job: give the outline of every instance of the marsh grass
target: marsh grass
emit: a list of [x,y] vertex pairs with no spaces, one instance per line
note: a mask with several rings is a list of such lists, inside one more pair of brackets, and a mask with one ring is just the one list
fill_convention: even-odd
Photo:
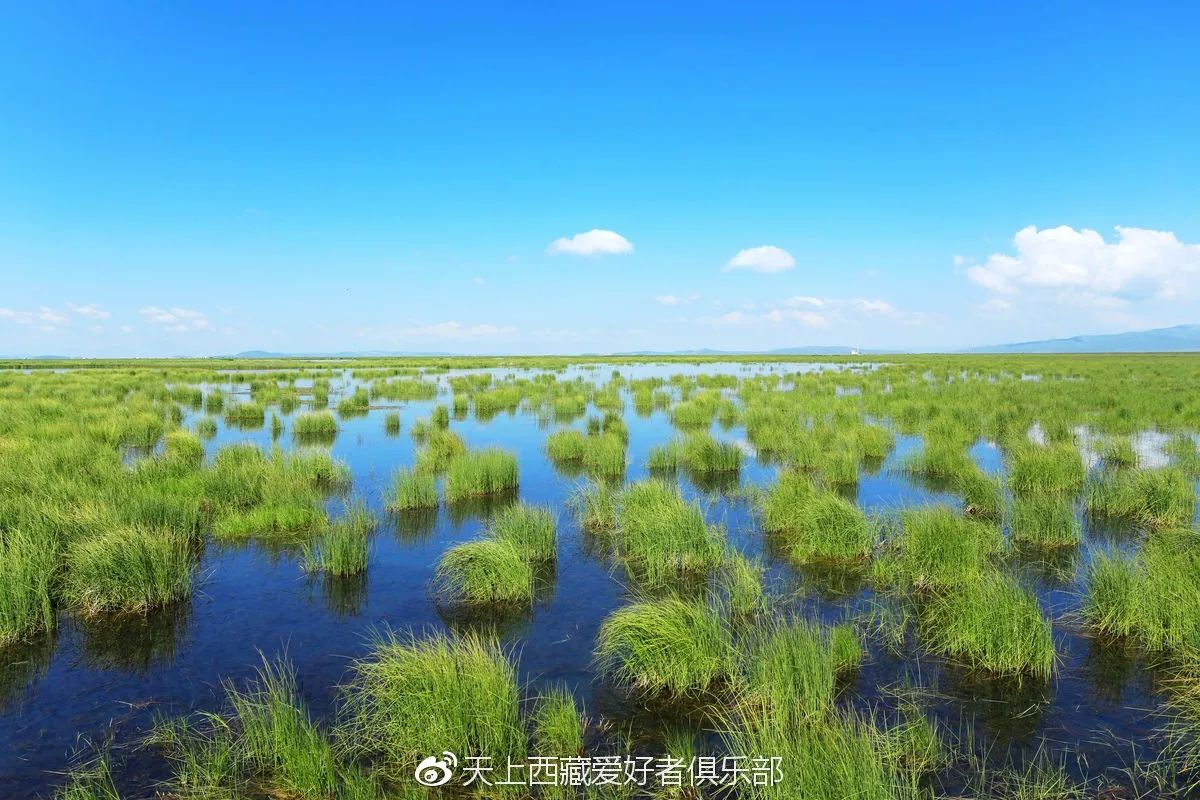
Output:
[[40,631],[53,630],[56,620],[52,599],[52,594],[58,569],[58,546],[55,538],[35,535],[19,530],[0,531],[0,646],[25,639]]
[[978,579],[964,583],[946,594],[934,596],[924,608],[920,621],[920,630],[931,651],[959,660],[968,665],[997,675],[1030,676],[1039,680],[1048,680],[1055,671],[1056,657],[1050,622],[1043,616],[1035,596],[1009,576],[994,571],[986,573]]
[[762,502],[763,529],[777,537],[790,558],[802,563],[817,561],[842,562],[860,562],[870,556],[878,537],[878,524],[852,502],[829,490],[816,485],[804,474],[786,472],[766,494]]
[[1074,493],[1083,486],[1086,475],[1085,467],[1078,448],[1068,442],[1040,446],[1032,444],[1024,444],[1012,452],[1009,483],[1015,494],[1046,493]]
[[471,606],[482,606],[490,604],[530,604],[534,599],[536,575],[533,565],[516,542],[493,539],[483,539],[457,545],[444,553],[438,564],[435,576],[440,596],[450,603]]
[[517,503],[502,509],[492,516],[488,523],[486,533],[490,537],[498,541],[510,543],[516,546],[526,560],[536,564],[552,562],[557,559],[556,518],[551,510],[522,503]]
[[436,479],[433,475],[408,469],[399,469],[393,474],[392,488],[386,502],[389,509],[395,511],[408,511],[437,508],[438,498]]
[[1102,553],[1095,554],[1089,564],[1086,579],[1087,591],[1082,610],[1084,617],[1094,629],[1110,635],[1130,638],[1151,649],[1176,648],[1200,648],[1200,535],[1191,530],[1170,530],[1153,533],[1142,549],[1140,558]]
[[137,528],[117,528],[97,536],[75,542],[66,551],[66,574],[62,592],[67,603],[88,615],[110,611],[142,613],[189,597],[193,587],[192,560],[187,543],[170,532]]
[[192,466],[199,466],[204,459],[204,447],[197,435],[184,430],[176,430],[168,433],[164,440],[164,456],[180,464]]
[[1190,524],[1194,517],[1196,506],[1196,493],[1194,481],[1181,469],[1174,467],[1131,470],[1106,473],[1088,483],[1085,490],[1085,505],[1088,513],[1100,517],[1123,519],[1151,528],[1177,527]]
[[662,694],[675,697],[700,697],[730,679],[736,670],[737,658],[731,630],[722,612],[708,604],[670,596],[660,599],[637,602],[613,612],[602,624],[598,634],[596,653],[601,670],[620,684],[652,694]]
[[614,532],[618,524],[618,507],[620,490],[606,483],[596,483],[577,489],[571,497],[570,504],[583,530],[592,534],[602,534]]
[[[532,739],[535,755],[561,759],[579,757],[584,754],[584,741],[583,737],[584,719],[572,693],[564,687],[555,686],[538,698],[532,717]],[[570,797],[570,787],[553,787],[561,791],[542,792],[547,797]]]
[[802,620],[781,619],[773,621],[753,632],[747,645],[745,680],[739,699],[739,714],[742,718],[766,720],[790,726],[801,726],[824,717],[833,706],[836,673],[854,667],[862,657],[855,638],[848,639],[845,631],[837,635],[836,654],[833,635],[821,627]]
[[898,582],[905,586],[920,589],[941,589],[958,586],[977,580],[990,569],[990,560],[1002,550],[1003,540],[999,526],[962,517],[949,507],[941,504],[905,510],[901,516],[901,530],[892,543],[895,549],[880,564],[876,574],[886,574],[888,582]]
[[[453,462],[466,455],[468,446],[459,435],[453,432],[434,429],[424,436],[425,445],[418,451],[414,470],[438,476],[445,473]],[[414,424],[413,434],[416,430]]]
[[211,415],[197,420],[195,424],[195,429],[196,435],[205,440],[215,437],[218,427],[216,420]]
[[224,413],[226,422],[233,427],[252,428],[261,427],[265,421],[266,410],[262,404],[252,401],[246,401],[227,406]]
[[397,412],[390,412],[385,415],[384,422],[385,433],[390,436],[395,436],[399,434],[401,429],[401,415]]
[[469,452],[451,461],[448,468],[445,485],[446,501],[452,503],[481,497],[516,492],[519,480],[519,472],[516,456],[497,448],[490,448],[484,450]]
[[726,556],[722,567],[721,582],[730,612],[736,618],[750,618],[756,616],[765,610],[766,602],[763,584],[763,569],[760,563],[752,561],[740,552],[730,551]]
[[66,783],[54,794],[55,800],[122,800],[114,782],[108,754],[102,754],[89,762],[74,768],[68,772]]
[[720,531],[708,528],[700,505],[687,502],[676,485],[656,480],[648,480],[631,485],[621,492],[617,506],[615,543],[617,555],[645,587],[662,586],[686,575],[705,575],[720,566],[724,555],[724,538]]
[[1013,502],[1011,525],[1013,540],[1041,547],[1074,547],[1083,541],[1082,523],[1076,515],[1075,504],[1071,499],[1053,494],[1017,496]]
[[295,419],[293,423],[293,436],[299,440],[310,441],[333,441],[337,436],[340,428],[333,413],[326,410],[301,413]]
[[742,452],[735,444],[718,441],[708,433],[693,432],[665,444],[652,448],[649,453],[647,465],[650,470],[658,472],[670,471],[681,467],[691,472],[700,474],[717,473],[736,473],[741,468]]
[[341,740],[350,755],[377,763],[382,775],[397,782],[410,781],[416,764],[428,755],[450,750],[464,763],[468,757],[484,757],[500,762],[523,760],[526,750],[526,738],[519,710],[520,693],[515,669],[495,642],[469,633],[461,636],[433,635],[420,639],[387,634],[374,645],[371,655],[355,663],[352,681],[343,693],[346,723],[341,730]]
[[1002,516],[1004,505],[1003,483],[998,476],[989,475],[972,464],[972,469],[966,469],[954,475],[952,479],[953,490],[962,497],[966,513],[973,516],[990,519],[997,519]]
[[339,577],[360,574],[366,571],[369,558],[369,539],[376,526],[376,522],[362,501],[350,506],[344,515],[333,523],[328,531],[314,544],[305,543],[303,559],[306,570]]

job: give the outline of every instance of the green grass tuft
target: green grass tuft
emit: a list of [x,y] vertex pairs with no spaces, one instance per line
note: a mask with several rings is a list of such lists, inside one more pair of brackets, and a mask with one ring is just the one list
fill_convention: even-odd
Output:
[[519,472],[516,456],[501,449],[491,448],[485,450],[470,452],[452,461],[447,472],[445,491],[447,501],[452,503],[470,499],[512,492],[518,488]]
[[66,552],[67,570],[63,590],[64,597],[69,604],[85,613],[92,614],[108,611],[137,612],[142,613],[189,597],[192,590],[192,559],[185,541],[169,532],[136,528],[117,528],[93,537],[74,542]]

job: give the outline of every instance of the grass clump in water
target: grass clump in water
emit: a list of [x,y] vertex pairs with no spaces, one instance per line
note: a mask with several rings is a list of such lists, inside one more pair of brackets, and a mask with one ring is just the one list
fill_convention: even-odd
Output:
[[661,586],[686,575],[704,575],[719,567],[724,557],[723,538],[718,531],[709,529],[699,506],[685,500],[676,485],[656,480],[634,483],[621,492],[617,509],[615,542],[617,554],[638,579],[650,586]]
[[189,597],[192,590],[192,560],[186,542],[170,532],[137,528],[117,528],[101,534],[74,542],[66,552],[67,569],[63,589],[63,596],[69,604],[88,614],[113,611],[142,613]]
[[417,471],[435,475],[439,475],[445,473],[453,462],[468,453],[466,444],[459,435],[451,431],[436,429],[425,435],[425,446],[418,451],[415,467]]
[[720,612],[706,603],[672,597],[638,602],[617,610],[604,621],[597,636],[597,656],[602,670],[620,683],[649,693],[673,696],[701,696],[733,677],[736,666],[736,656],[730,628]]
[[390,436],[398,435],[401,429],[401,415],[397,412],[389,412],[385,417],[384,423],[385,433]]
[[435,574],[441,596],[451,603],[469,606],[482,606],[490,604],[529,604],[534,599],[535,573],[533,566],[515,542],[492,539],[484,539],[460,544],[450,549],[442,556]]
[[250,401],[229,405],[225,410],[225,421],[232,426],[245,428],[262,426],[265,420],[265,408],[262,404]]
[[323,572],[329,575],[339,576],[356,575],[365,572],[369,558],[369,538],[377,524],[364,504],[359,503],[352,506],[341,519],[334,522],[329,531],[322,536],[315,546],[306,546],[304,556],[305,568],[311,572]]
[[1200,533],[1186,529],[1155,532],[1147,541],[1139,558],[1122,555],[1096,554],[1087,571],[1087,592],[1082,613],[1093,628],[1109,635],[1131,638],[1150,649],[1179,648],[1200,648]]
[[851,629],[839,627],[836,634],[800,619],[775,622],[754,632],[749,645],[744,686],[739,699],[741,716],[762,719],[799,726],[825,716],[833,706],[837,673],[857,666],[861,658],[861,646]]
[[53,537],[35,535],[19,530],[0,531],[0,645],[22,640],[40,631],[53,629],[56,621],[52,600],[52,591],[58,568],[57,542]]
[[420,509],[437,508],[438,502],[436,479],[433,475],[409,469],[400,469],[395,472],[392,483],[392,489],[387,501],[387,507],[394,511],[408,511]]
[[735,617],[753,617],[765,609],[765,596],[762,581],[762,565],[750,560],[740,552],[731,551],[726,556],[722,569],[721,585],[727,598],[730,611]]
[[1086,470],[1078,448],[1069,443],[1058,443],[1042,446],[1027,443],[1013,451],[1008,484],[1016,494],[1046,493],[1057,493],[1070,494],[1079,490],[1084,482]]
[[518,488],[519,476],[517,458],[513,455],[497,447],[468,453],[450,463],[447,474],[445,486],[446,500],[451,503],[469,499],[513,492]]
[[1087,484],[1085,502],[1088,513],[1096,516],[1123,519],[1151,528],[1175,527],[1189,524],[1195,515],[1196,493],[1193,480],[1182,469],[1172,467],[1155,469],[1127,470],[1105,474]]
[[554,562],[557,558],[556,519],[551,510],[518,502],[497,512],[488,523],[487,535],[496,540],[513,544],[522,552],[527,561],[538,563]]
[[1042,547],[1071,547],[1079,544],[1083,537],[1082,525],[1075,512],[1075,504],[1068,498],[1053,494],[1017,496],[1013,503],[1011,526],[1014,540]]
[[1004,503],[1003,484],[999,477],[988,474],[973,464],[971,469],[964,470],[956,474],[952,479],[953,490],[963,498],[966,514],[989,519],[996,519],[1002,516]]
[[342,736],[351,754],[377,763],[384,776],[398,782],[411,781],[416,764],[429,755],[449,751],[457,754],[461,765],[470,757],[490,758],[493,762],[522,761],[526,752],[525,733],[519,713],[520,696],[515,669],[496,643],[471,635],[459,637],[436,635],[421,639],[398,639],[390,634],[375,645],[373,654],[355,664],[353,680],[345,692],[347,720]]
[[295,419],[293,423],[293,434],[298,440],[321,441],[331,441],[336,438],[339,428],[335,417],[332,412],[326,410],[301,413]]
[[1001,551],[1003,543],[1001,532],[997,526],[963,517],[947,506],[937,505],[906,510],[901,517],[902,527],[899,535],[892,543],[895,549],[882,563],[882,568],[894,580],[917,589],[944,589],[977,580],[990,569],[990,559]]
[[859,562],[870,556],[878,537],[878,526],[865,512],[836,493],[815,485],[808,476],[798,473],[785,473],[765,495],[762,505],[763,526],[766,531],[779,536],[790,557],[799,562]]
[[1050,622],[1042,614],[1035,596],[1009,576],[993,570],[979,579],[964,583],[946,594],[933,597],[922,615],[920,627],[923,636],[932,651],[964,662],[969,666],[1000,675],[1029,676],[1046,680],[1054,673],[1056,658]]

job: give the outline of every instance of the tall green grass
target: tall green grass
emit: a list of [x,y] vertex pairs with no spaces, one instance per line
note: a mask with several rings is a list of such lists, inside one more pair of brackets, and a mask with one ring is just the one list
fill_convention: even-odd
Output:
[[617,508],[615,544],[617,555],[640,581],[646,586],[661,586],[687,575],[705,575],[720,566],[724,553],[724,541],[720,531],[709,528],[699,506],[684,499],[677,486],[656,479],[632,484],[621,493]]
[[991,560],[1002,550],[1003,540],[998,526],[962,517],[946,505],[910,508],[901,514],[902,527],[897,537],[891,543],[892,549],[879,568],[890,580],[918,589],[945,589],[977,581],[990,569]]
[[707,604],[671,596],[661,599],[638,602],[617,610],[604,621],[597,636],[597,658],[602,671],[611,676],[619,683],[644,691],[677,696],[699,696],[732,678],[737,665],[737,658],[729,625],[720,612]]
[[1086,474],[1084,463],[1077,447],[1069,443],[1061,443],[1042,446],[1027,443],[1019,447],[1012,453],[1009,477],[1009,484],[1016,494],[1042,493],[1073,493],[1082,488]]
[[487,535],[498,541],[511,543],[521,551],[525,559],[534,563],[546,563],[555,561],[557,557],[557,524],[555,516],[551,510],[522,503],[518,503],[499,510],[490,520],[487,527]]
[[457,545],[444,553],[438,564],[435,576],[441,596],[451,603],[473,606],[483,606],[491,604],[527,604],[533,601],[536,575],[533,566],[517,542],[494,539],[483,539]]
[[878,537],[878,525],[856,505],[837,494],[814,484],[808,477],[798,473],[785,473],[765,495],[762,505],[763,526],[769,533],[776,534],[790,557],[800,562],[824,561],[839,562],[859,562],[870,556]]
[[498,448],[492,448],[468,453],[450,462],[445,483],[446,500],[451,503],[469,499],[512,492],[518,488],[519,474],[517,460],[514,455]]
[[1055,670],[1056,655],[1050,622],[1042,614],[1036,597],[1012,578],[996,571],[986,573],[979,579],[964,583],[945,594],[933,596],[923,610],[920,622],[921,632],[931,651],[959,660],[970,666],[998,675],[1031,676],[1037,679],[1049,679]]
[[399,469],[393,474],[392,488],[387,500],[387,507],[394,511],[409,511],[419,509],[437,508],[438,502],[436,479],[433,475],[406,469]]
[[295,419],[293,423],[293,434],[298,440],[326,441],[333,440],[337,436],[339,429],[335,416],[330,412],[326,410],[301,413]]
[[1151,649],[1176,648],[1200,648],[1200,533],[1185,529],[1155,532],[1146,542],[1139,558],[1126,555],[1095,554],[1090,562],[1086,577],[1087,591],[1083,609],[1084,616],[1094,629],[1110,635],[1130,638]]
[[1083,536],[1082,524],[1075,513],[1075,504],[1071,499],[1052,494],[1036,494],[1016,497],[1013,502],[1011,525],[1014,540],[1044,547],[1072,547],[1082,542]]
[[53,630],[56,620],[52,599],[52,594],[58,569],[58,543],[53,537],[38,536],[19,530],[0,531],[0,646],[24,639],[40,631]]
[[495,642],[472,635],[456,636],[434,635],[423,638],[398,638],[389,634],[376,643],[371,655],[355,663],[353,678],[343,696],[346,720],[341,737],[349,754],[377,763],[381,775],[401,785],[411,785],[414,766],[425,757],[448,750],[465,763],[469,757],[485,757],[501,764],[525,759],[526,737],[519,710],[520,694],[515,669]]
[[136,528],[117,528],[106,533],[74,542],[67,550],[63,595],[68,604],[88,614],[110,611],[137,612],[141,613],[190,597],[193,588],[192,561],[186,542],[169,532]]
[[369,539],[377,523],[362,502],[351,505],[342,518],[335,521],[328,531],[313,545],[306,544],[304,551],[304,563],[307,570],[337,576],[357,575],[365,572],[369,558]]
[[1167,467],[1154,469],[1128,470],[1104,474],[1088,483],[1085,493],[1085,502],[1088,513],[1096,516],[1125,519],[1150,528],[1178,527],[1190,524],[1195,515],[1196,503],[1196,491],[1193,479],[1179,468]]

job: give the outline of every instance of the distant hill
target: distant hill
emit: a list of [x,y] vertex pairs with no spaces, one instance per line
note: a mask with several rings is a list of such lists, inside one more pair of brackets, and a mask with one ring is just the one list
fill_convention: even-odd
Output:
[[612,354],[618,356],[736,356],[759,355],[822,355],[845,356],[858,354],[863,355],[875,355],[894,354],[902,351],[865,349],[861,350],[847,346],[801,346],[797,347],[783,348],[762,351],[743,351],[711,349],[707,348],[691,350],[659,351],[650,350],[622,352]]
[[969,353],[1130,353],[1153,352],[1200,352],[1200,325],[1191,324],[1148,330],[1114,334],[1084,335],[1065,338],[1023,342],[973,348],[961,352]]
[[352,358],[375,357],[444,357],[454,355],[448,352],[372,351],[309,352],[278,352],[259,350],[242,351],[226,358],[263,359],[294,358]]

